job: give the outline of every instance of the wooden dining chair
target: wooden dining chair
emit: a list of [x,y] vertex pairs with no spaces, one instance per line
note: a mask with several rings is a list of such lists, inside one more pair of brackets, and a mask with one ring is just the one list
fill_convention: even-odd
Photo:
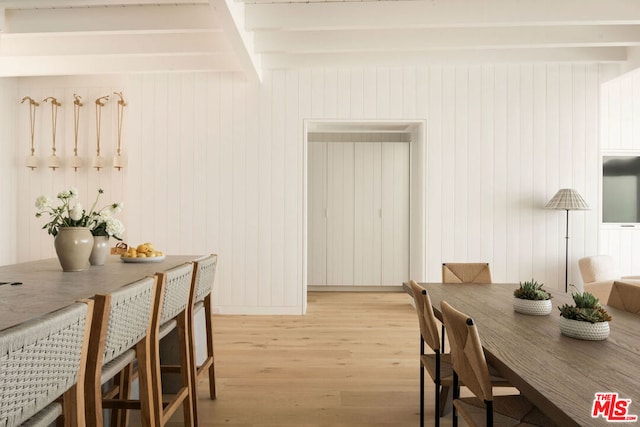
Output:
[[[214,353],[212,307],[212,296],[217,264],[217,254],[212,254],[208,256],[200,258],[194,261],[192,291],[193,295],[190,298],[194,301],[192,322],[189,331],[189,340],[192,345],[191,349],[193,376],[192,387],[194,419],[196,425],[198,424],[197,403],[197,388],[198,380],[203,377],[208,377],[209,387],[209,398],[213,401],[216,397],[215,362]],[[199,366],[196,359],[196,346],[195,315],[202,311],[204,315],[204,332],[206,337],[205,346],[205,358]]]
[[442,263],[442,283],[467,283],[488,284],[492,283],[491,272],[490,267],[488,263]]
[[[490,267],[488,263],[442,263],[442,283],[492,284],[492,280]],[[445,338],[446,334],[444,325],[442,325],[441,340],[442,338],[442,348],[445,348]]]
[[[102,427],[104,423],[104,409],[112,409],[112,420],[126,414],[129,409],[141,409],[141,422],[144,427],[153,427],[157,425],[154,413],[152,385],[153,371],[150,340],[154,309],[157,293],[157,280],[154,276],[144,278],[118,289],[110,294],[99,294],[95,296],[95,312],[89,342],[89,352],[85,385],[87,425],[91,427]],[[119,374],[130,371],[134,361],[137,361],[137,373],[139,389],[139,400],[134,402],[129,399],[131,375],[121,384],[111,387],[103,393],[103,386]]]
[[634,284],[618,281],[614,281],[608,299],[607,305],[616,308],[635,314],[640,314],[640,284]]
[[[440,426],[440,417],[442,416],[450,388],[453,383],[453,373],[450,354],[443,354],[441,351],[437,320],[434,314],[430,298],[426,290],[411,279],[409,283],[413,295],[420,328],[420,426],[424,427],[424,396],[425,370],[428,372],[435,385],[434,419],[436,427]],[[425,349],[425,342],[431,349],[434,354],[426,354]]]
[[[459,413],[469,426],[520,425],[527,425],[551,427],[555,424],[522,395],[506,395],[494,396],[490,376],[489,368],[487,364],[478,331],[473,319],[449,305],[446,301],[441,301],[441,310],[451,348],[451,359],[453,367],[453,427],[457,427]],[[460,397],[459,380],[475,395],[470,397]]]
[[[183,426],[194,426],[194,401],[192,391],[193,373],[192,344],[190,333],[191,324],[193,317],[193,300],[192,283],[194,267],[192,263],[187,263],[157,274],[159,291],[156,297],[151,333],[151,357],[154,368],[153,387],[155,417],[157,426],[165,426],[178,408],[182,407],[183,419]],[[160,358],[160,341],[169,335],[175,329],[177,337],[178,360],[177,364],[164,363]],[[165,399],[163,385],[163,373],[170,374],[177,374],[179,384],[170,391],[170,396]]]
[[22,425],[47,426],[57,421],[59,426],[61,417],[65,426],[85,426],[84,401],[84,380],[89,334],[93,311],[93,301],[83,301],[75,303],[44,316],[4,330],[0,334],[0,425],[7,427]]

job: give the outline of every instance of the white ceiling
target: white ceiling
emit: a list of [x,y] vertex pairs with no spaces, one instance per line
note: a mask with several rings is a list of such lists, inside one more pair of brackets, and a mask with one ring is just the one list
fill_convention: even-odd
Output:
[[640,45],[640,0],[366,0],[362,1],[282,0],[0,0],[0,76],[60,75],[160,71],[244,71],[250,76],[259,76],[264,69],[292,69],[340,66],[410,66],[440,63],[553,62],[626,62],[630,48]]

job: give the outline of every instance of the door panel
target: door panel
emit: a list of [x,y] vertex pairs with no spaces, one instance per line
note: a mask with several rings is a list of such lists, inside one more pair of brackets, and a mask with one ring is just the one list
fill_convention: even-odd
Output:
[[381,246],[381,225],[380,208],[381,186],[381,145],[377,143],[358,143],[355,147],[355,232],[355,251],[354,258],[355,266],[354,285],[372,285],[381,283],[381,259],[382,255]]
[[409,269],[409,143],[349,142],[314,142],[309,144],[309,240],[308,285],[398,285],[407,280]]
[[308,278],[308,285],[326,285],[326,254],[327,248],[326,233],[327,175],[327,156],[326,143],[313,143],[308,145],[309,154],[308,159],[308,260],[307,264]]

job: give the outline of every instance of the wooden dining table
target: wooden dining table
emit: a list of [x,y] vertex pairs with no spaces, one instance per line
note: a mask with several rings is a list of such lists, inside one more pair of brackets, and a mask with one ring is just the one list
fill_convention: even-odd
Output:
[[567,303],[574,304],[571,296],[561,292],[552,292],[552,314],[544,316],[524,315],[513,311],[513,292],[518,286],[514,284],[463,284],[419,283],[428,291],[436,316],[441,319],[440,304],[443,300],[473,318],[478,328],[488,362],[493,365],[524,395],[560,426],[597,426],[612,425],[602,416],[592,418],[592,409],[596,393],[616,392],[620,399],[632,399],[628,409],[629,414],[640,416],[640,316],[606,306],[613,319],[610,323],[610,336],[604,341],[588,341],[566,337],[560,333],[558,306]]
[[120,287],[151,275],[199,258],[195,255],[169,255],[159,262],[124,263],[118,256],[111,255],[103,266],[88,266],[85,270],[77,272],[63,272],[56,258],[41,260],[10,265],[0,266],[0,291],[0,331],[59,309],[78,300],[90,298],[99,293],[109,293]]

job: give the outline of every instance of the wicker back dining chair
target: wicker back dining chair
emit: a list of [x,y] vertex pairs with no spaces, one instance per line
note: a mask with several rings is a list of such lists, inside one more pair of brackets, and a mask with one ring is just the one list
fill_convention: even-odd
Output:
[[[445,301],[441,301],[441,310],[451,348],[451,359],[454,371],[453,386],[453,427],[458,427],[458,413],[463,416],[466,423],[470,426],[519,425],[552,427],[554,423],[543,414],[521,394],[494,396],[489,369],[476,325],[470,317],[454,308]],[[459,390],[459,380],[476,396],[461,398]]]
[[118,289],[110,294],[99,294],[95,296],[95,313],[89,345],[89,353],[85,386],[86,400],[87,425],[101,427],[104,423],[103,409],[114,409],[112,419],[118,418],[121,410],[125,415],[128,409],[135,407],[128,402],[130,377],[121,382],[119,387],[113,388],[103,396],[103,385],[118,375],[129,371],[137,359],[137,368],[140,400],[138,406],[141,411],[141,422],[144,427],[157,425],[154,417],[152,385],[153,372],[150,350],[150,336],[154,306],[157,289],[155,276],[144,278]]
[[[0,332],[0,426],[9,427],[20,425],[37,426],[47,426],[64,416],[64,426],[85,426],[84,403],[84,378],[89,334],[93,311],[93,301],[83,301],[75,303],[39,318],[7,329]],[[62,395],[62,402],[58,401]]]
[[[192,392],[194,404],[194,417],[197,422],[197,386],[199,378],[207,376],[209,383],[209,396],[212,401],[216,398],[215,361],[214,356],[212,308],[212,297],[218,258],[217,254],[211,254],[211,255],[197,259],[194,264],[192,292],[194,293],[193,299],[194,303],[192,327],[189,329],[190,339],[192,346],[191,354],[192,358],[193,379],[192,384]],[[206,338],[205,358],[198,367],[196,357],[196,345],[195,317],[201,310],[204,315],[204,331]]]
[[607,305],[635,314],[640,314],[640,284],[633,284],[620,281],[614,281],[608,299]]
[[[413,295],[420,328],[420,425],[424,427],[424,371],[428,372],[435,385],[435,426],[439,427],[440,421],[453,379],[450,355],[441,352],[437,321],[435,317],[428,292],[414,281],[410,280],[409,284]],[[425,351],[425,342],[433,352],[428,354]]]
[[[157,426],[165,426],[173,414],[182,406],[183,418],[183,426],[196,426],[194,416],[194,401],[192,392],[193,372],[192,344],[190,332],[193,315],[193,263],[186,263],[166,271],[157,273],[159,290],[155,305],[156,314],[153,322],[151,336],[151,355],[154,368],[153,388]],[[160,341],[173,330],[177,330],[178,365],[163,364],[160,358]],[[163,398],[162,372],[179,373],[179,384],[176,390],[171,390],[172,398],[165,402]]]

